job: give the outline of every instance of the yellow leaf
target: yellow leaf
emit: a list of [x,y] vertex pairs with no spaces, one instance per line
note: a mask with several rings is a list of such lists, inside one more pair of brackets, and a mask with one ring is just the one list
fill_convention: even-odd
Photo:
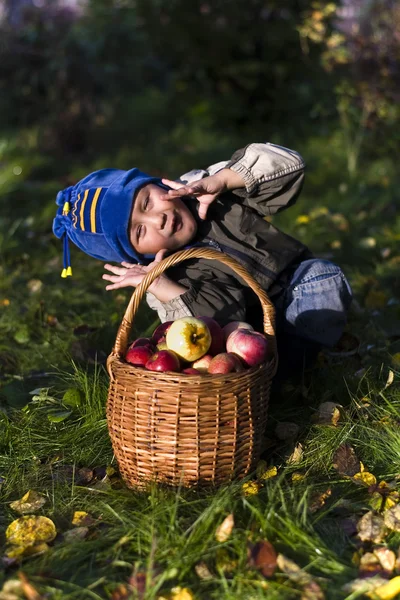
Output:
[[10,304],[10,300],[6,298],[2,300],[1,303],[2,306],[9,306]]
[[307,215],[299,215],[296,219],[296,224],[299,225],[308,224],[310,221],[310,217]]
[[376,478],[373,474],[366,471],[362,471],[362,472],[357,473],[352,477],[353,481],[358,482],[369,487],[369,486],[374,485],[377,483]]
[[46,498],[42,495],[33,490],[29,490],[21,499],[10,503],[10,507],[15,511],[21,514],[33,513],[40,509],[46,502]]
[[298,483],[304,480],[306,476],[305,475],[305,474],[298,472],[294,472],[291,477],[292,482],[294,483]]
[[391,600],[397,596],[400,592],[400,576],[396,576],[387,583],[377,588],[373,592],[369,592],[367,595],[371,598],[378,600]]
[[184,588],[177,586],[179,587],[174,587],[171,591],[171,600],[194,600],[195,597],[189,588]]
[[231,512],[218,527],[215,534],[215,537],[218,542],[224,542],[228,540],[232,532],[234,525],[234,517]]
[[394,380],[394,373],[390,368],[388,375],[386,383],[384,389],[388,388],[393,382]]
[[30,515],[26,515],[15,520],[9,525],[6,531],[6,537],[8,542],[15,545],[24,547],[34,545],[41,542],[51,542],[56,536],[56,529],[54,523],[48,517]]
[[264,481],[272,478],[278,475],[278,471],[276,466],[272,466],[259,475],[259,479]]
[[245,482],[242,486],[242,491],[245,496],[257,495],[259,491],[260,487],[260,483],[253,481],[248,481],[250,482]]
[[72,525],[79,527],[89,527],[97,522],[96,521],[89,513],[88,513],[84,511],[75,511],[73,515],[72,521]]

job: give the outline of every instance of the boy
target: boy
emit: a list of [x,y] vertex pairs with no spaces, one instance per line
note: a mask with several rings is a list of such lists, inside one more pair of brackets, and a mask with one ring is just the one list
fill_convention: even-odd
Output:
[[[304,179],[304,162],[297,152],[269,143],[253,143],[234,153],[231,160],[213,165],[206,170],[194,170],[182,176],[178,182],[153,178],[138,171],[101,170],[89,175],[75,186],[58,193],[57,203],[60,207],[53,226],[54,234],[64,238],[64,277],[70,272],[68,238],[89,255],[102,260],[122,262],[122,266],[104,265],[110,273],[102,276],[108,281],[107,290],[138,285],[149,268],[169,253],[188,246],[210,246],[236,258],[258,281],[267,292],[276,309],[278,341],[281,354],[299,364],[305,352],[313,352],[324,346],[333,346],[341,336],[352,296],[350,286],[339,267],[328,261],[315,258],[302,243],[278,230],[263,218],[291,206],[299,195]],[[173,320],[187,315],[209,315],[222,324],[232,320],[248,321],[261,330],[261,309],[257,296],[221,262],[198,259],[184,262],[170,269],[153,283],[147,297],[148,304],[158,312],[161,321]]]

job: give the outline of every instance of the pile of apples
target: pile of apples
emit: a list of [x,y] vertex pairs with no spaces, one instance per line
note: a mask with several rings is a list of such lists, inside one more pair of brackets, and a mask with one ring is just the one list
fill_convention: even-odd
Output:
[[263,334],[255,331],[251,325],[245,322],[238,321],[230,322],[222,328],[213,318],[203,316],[201,317],[184,317],[176,320],[163,323],[156,328],[150,338],[140,337],[130,344],[125,357],[126,361],[138,367],[142,367],[151,371],[165,372],[169,371],[195,375],[202,373],[215,374],[224,374],[242,371],[260,364],[271,358],[271,346],[267,337]]

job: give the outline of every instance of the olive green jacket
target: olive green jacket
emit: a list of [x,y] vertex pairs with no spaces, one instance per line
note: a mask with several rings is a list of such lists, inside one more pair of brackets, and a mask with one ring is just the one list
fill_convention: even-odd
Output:
[[[247,187],[223,194],[209,207],[206,221],[198,220],[198,233],[190,245],[209,246],[234,257],[253,275],[273,300],[284,290],[294,265],[311,256],[309,250],[300,242],[280,231],[264,219],[294,204],[303,185],[305,164],[301,156],[294,151],[270,143],[253,143],[234,153],[231,160],[218,163],[204,170],[194,170],[181,176],[180,181],[190,183],[215,173],[224,168],[230,168],[244,178]],[[255,323],[259,316],[260,303],[252,290],[227,267],[220,262],[194,258],[169,269],[167,274],[170,278],[188,288],[185,293],[166,303],[161,303],[151,294],[147,294],[148,305],[157,311],[162,322],[192,315],[213,317],[222,324],[232,320],[242,320]],[[197,201],[190,199],[189,205],[197,216]]]

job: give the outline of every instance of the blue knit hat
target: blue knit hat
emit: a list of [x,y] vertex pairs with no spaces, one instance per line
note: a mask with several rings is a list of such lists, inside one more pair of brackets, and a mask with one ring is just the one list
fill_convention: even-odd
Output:
[[168,189],[159,178],[152,177],[135,168],[127,171],[115,169],[103,169],[90,174],[76,184],[59,192],[56,199],[58,207],[57,214],[53,222],[53,232],[59,238],[63,238],[64,248],[64,266],[61,276],[66,277],[72,274],[69,249],[69,239],[88,255],[101,260],[119,262],[123,261],[132,262],[142,262],[142,258],[135,250],[130,242],[128,229],[131,211],[136,194],[140,188],[149,183],[154,183]]

